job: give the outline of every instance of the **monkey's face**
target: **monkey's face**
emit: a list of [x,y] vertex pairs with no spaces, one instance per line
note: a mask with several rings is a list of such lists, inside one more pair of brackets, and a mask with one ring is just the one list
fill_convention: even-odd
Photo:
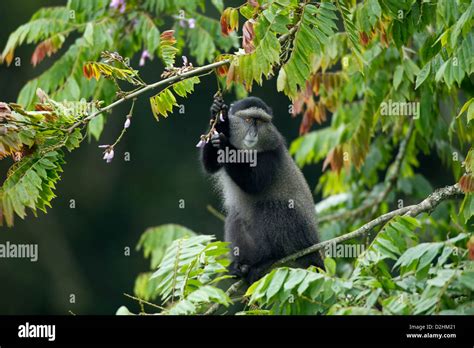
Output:
[[279,143],[279,135],[271,121],[271,116],[266,113],[261,109],[255,108],[248,108],[250,109],[241,110],[234,113],[230,113],[229,117],[230,125],[230,141],[236,148],[249,150],[264,151],[274,149]]

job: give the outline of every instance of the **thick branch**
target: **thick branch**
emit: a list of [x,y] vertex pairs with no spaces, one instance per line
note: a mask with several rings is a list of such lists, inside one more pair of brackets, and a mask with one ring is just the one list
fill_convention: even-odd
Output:
[[436,190],[425,199],[418,204],[405,207],[389,212],[374,219],[354,231],[338,237],[319,243],[288,256],[280,260],[273,265],[273,267],[280,266],[303,256],[320,250],[331,244],[340,243],[350,239],[362,236],[371,231],[376,227],[385,223],[396,216],[407,215],[414,217],[423,212],[430,212],[440,203],[445,200],[453,198],[462,194],[462,192],[457,183],[456,185],[449,186]]

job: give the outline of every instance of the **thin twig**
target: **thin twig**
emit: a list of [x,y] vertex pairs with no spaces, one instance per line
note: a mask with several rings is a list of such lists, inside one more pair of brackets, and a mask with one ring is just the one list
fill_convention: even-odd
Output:
[[[244,283],[244,281],[242,280],[240,280],[231,285],[226,292],[226,293],[229,297],[236,293]],[[203,314],[206,315],[212,315],[219,309],[220,305],[221,304],[215,303]]]
[[226,217],[225,216],[225,215],[220,212],[212,206],[211,205],[207,205],[206,207],[209,212],[220,220],[224,222]]
[[161,310],[164,310],[165,308],[155,304],[142,299],[131,295],[126,293],[124,293],[125,296],[137,301],[140,303],[146,304],[153,307],[157,308]]

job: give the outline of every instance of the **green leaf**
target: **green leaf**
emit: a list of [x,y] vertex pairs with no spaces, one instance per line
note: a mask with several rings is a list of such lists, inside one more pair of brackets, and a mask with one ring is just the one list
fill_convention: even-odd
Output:
[[466,194],[462,202],[460,209],[460,215],[464,223],[467,225],[471,219],[474,214],[474,194],[470,193],[469,193],[467,194]]
[[215,236],[200,235],[198,236],[186,237],[174,240],[166,250],[165,254],[162,258],[157,270],[152,277],[157,283],[157,291],[164,303],[175,299],[182,300],[186,298],[188,294],[205,285],[209,285],[215,279],[227,272],[227,267],[230,262],[225,256],[229,253],[228,243],[222,242],[213,242]]
[[410,271],[414,271],[417,273],[424,270],[426,267],[430,265],[433,260],[438,254],[441,250],[444,244],[440,242],[438,243],[422,243],[406,250],[400,257],[395,264],[394,268],[400,267],[402,275]]
[[116,311],[116,315],[120,316],[127,315],[135,315],[134,313],[130,312],[128,308],[126,306],[122,306]]
[[219,12],[222,12],[224,8],[224,5],[223,0],[211,0],[212,3],[216,8]]
[[55,35],[59,33],[67,34],[74,29],[74,22],[69,19],[69,10],[65,7],[52,7],[50,8],[43,8],[36,12],[28,23],[22,25],[13,32],[9,37],[1,55],[2,59],[5,59],[8,65],[10,64],[14,54],[15,49],[19,46],[25,43],[37,43]]
[[169,30],[164,32],[160,36],[160,42],[158,48],[159,55],[165,64],[166,67],[172,67],[175,61],[175,57],[178,51],[178,50],[175,46],[177,41],[174,36],[174,30]]
[[334,302],[336,298],[335,294],[336,288],[343,286],[338,280],[315,272],[314,269],[296,269],[285,267],[275,269],[256,282],[247,290],[246,297],[249,297],[249,303],[269,310],[269,314],[310,314],[325,313]]
[[228,295],[222,290],[218,288],[207,285],[200,288],[190,293],[186,298],[181,300],[174,305],[166,311],[166,314],[175,315],[187,315],[194,314],[198,311],[199,307],[203,304],[213,303],[217,303],[228,307],[232,302]]
[[419,89],[418,88],[426,79],[429,76],[431,68],[431,62],[429,62],[425,64],[425,65],[420,71],[417,76],[416,80],[416,84],[415,89]]
[[459,278],[459,282],[464,286],[471,290],[472,291],[474,291],[474,271],[469,271],[467,270],[463,272]]
[[158,296],[157,289],[158,283],[156,279],[157,278],[151,279],[152,273],[148,272],[139,274],[135,281],[134,292],[135,296],[146,301],[154,300]]
[[402,80],[404,72],[403,66],[401,65],[397,65],[397,66],[395,69],[393,80],[393,85],[396,91],[398,88]]
[[329,37],[337,30],[336,22],[337,18],[334,12],[336,9],[333,5],[327,2],[322,2],[318,8],[311,4],[304,6],[299,25],[293,41],[293,49],[290,57],[280,70],[277,82],[277,89],[284,92],[289,96],[293,98],[297,96],[297,90],[304,87],[312,71],[312,67],[314,55],[322,53]]
[[342,125],[336,129],[329,127],[320,129],[309,133],[294,140],[290,147],[290,152],[295,158],[296,163],[301,167],[307,164],[316,163],[325,157],[331,149],[340,143],[344,130],[344,126]]
[[61,167],[64,162],[62,153],[55,151],[51,151],[43,154],[37,153],[24,158],[10,169],[9,174],[0,191],[0,208],[4,214],[0,224],[5,220],[8,226],[12,226],[14,222],[14,214],[23,219],[26,215],[26,208],[30,208],[36,216],[37,209],[45,212],[47,206],[50,206],[50,202],[55,196],[53,192],[56,183],[60,178],[59,173],[63,171]]
[[166,118],[168,117],[168,113],[172,111],[173,107],[178,105],[175,97],[168,87],[161,92],[154,96],[150,98],[150,102],[152,110],[154,116],[157,121],[159,120],[159,114]]
[[92,46],[94,43],[93,39],[94,35],[93,30],[93,23],[89,22],[90,23],[87,23],[85,31],[83,36],[86,42],[89,46]]
[[150,268],[155,269],[161,261],[167,248],[177,239],[187,237],[191,237],[196,235],[194,232],[183,226],[172,224],[167,224],[159,226],[148,228],[142,235],[136,247],[136,250],[143,250],[144,258],[150,258]]
[[343,23],[352,49],[360,66],[362,66],[364,62],[361,52],[361,48],[359,43],[359,39],[358,32],[354,24],[353,14],[351,12],[350,8],[349,1],[345,0],[337,0],[336,3],[340,12],[342,16]]
[[277,293],[278,293],[284,284],[285,281],[288,274],[288,270],[283,268],[281,268],[276,270],[275,274],[273,276],[271,281],[268,286],[267,291],[267,295],[266,293],[267,300],[269,300]]
[[336,273],[336,262],[333,258],[329,257],[326,257],[324,260],[324,265],[327,272],[330,276],[334,276]]
[[276,34],[284,34],[288,32],[287,26],[290,22],[287,15],[288,9],[276,1],[262,12],[254,26],[255,38],[255,49],[252,53],[238,55],[231,63],[227,77],[227,86],[229,87],[232,82],[237,82],[244,83],[247,90],[251,91],[253,80],[261,85],[263,81],[262,76],[266,76],[271,73],[273,66],[280,61],[280,57],[281,45]]
[[[154,96],[150,98],[150,102],[153,114],[156,120],[158,121],[160,115],[164,117],[168,117],[168,113],[172,111],[174,106],[178,106],[176,98],[169,87],[168,87],[163,90]],[[181,97],[185,97],[194,90],[194,85],[200,82],[199,78],[196,76],[174,83],[171,87],[176,94]]]

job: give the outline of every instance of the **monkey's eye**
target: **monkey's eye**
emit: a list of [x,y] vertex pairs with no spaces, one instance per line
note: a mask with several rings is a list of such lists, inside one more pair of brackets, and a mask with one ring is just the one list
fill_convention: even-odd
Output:
[[245,120],[247,123],[251,123],[252,119],[250,117],[246,117],[248,118],[245,118]]

